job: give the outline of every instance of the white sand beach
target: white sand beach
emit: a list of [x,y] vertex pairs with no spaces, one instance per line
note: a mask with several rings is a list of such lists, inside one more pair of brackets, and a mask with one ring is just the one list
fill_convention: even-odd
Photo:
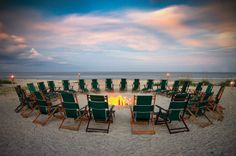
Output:
[[[1,124],[0,133],[0,155],[5,156],[16,155],[20,156],[41,155],[53,155],[57,156],[76,155],[98,155],[102,156],[115,155],[154,155],[222,155],[236,155],[236,103],[236,88],[232,89],[227,86],[220,102],[224,108],[224,121],[218,121],[209,113],[210,118],[213,122],[213,124],[207,127],[203,128],[189,120],[187,120],[187,124],[190,130],[189,132],[170,134],[169,133],[165,125],[155,125],[156,135],[137,135],[131,134],[130,123],[130,110],[127,108],[115,108],[116,111],[114,121],[111,125],[110,130],[108,134],[100,133],[87,133],[85,130],[87,123],[83,122],[79,131],[74,131],[62,129],[58,130],[59,124],[62,122],[58,119],[52,119],[47,125],[43,126],[33,124],[32,121],[35,117],[37,113],[33,113],[29,118],[23,118],[19,113],[15,113],[14,109],[19,103],[17,95],[14,90],[5,94],[0,95],[0,120]],[[156,100],[156,104],[161,105],[168,108],[168,106],[170,99],[163,96],[157,95]],[[115,91],[113,94],[121,95],[132,97],[134,94],[129,91],[124,93],[118,93],[119,82],[118,80],[114,81]],[[86,95],[77,93],[80,106],[85,106],[87,103]],[[17,80],[16,83],[26,87],[26,83],[33,82],[36,87],[36,82],[40,82],[42,80]],[[102,90],[101,94],[111,95],[104,91],[104,81],[99,81]],[[213,89],[215,94],[219,91],[219,87],[215,85]],[[131,89],[132,81],[128,81],[128,88]],[[77,84],[71,80],[73,86],[77,89]],[[56,81],[56,86],[61,86],[60,81]],[[90,88],[90,80],[87,80],[88,88]],[[143,81],[141,87],[142,88],[146,81]],[[205,121],[200,118],[199,122]]]

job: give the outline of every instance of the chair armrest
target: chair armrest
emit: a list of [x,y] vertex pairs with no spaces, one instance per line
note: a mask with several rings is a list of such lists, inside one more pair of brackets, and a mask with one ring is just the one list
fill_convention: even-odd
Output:
[[159,108],[159,111],[163,110],[167,112],[169,111],[157,105],[154,105]]
[[110,109],[110,111],[112,111],[114,107],[114,105],[112,105]]
[[78,110],[87,109],[88,105],[87,105],[83,107]]

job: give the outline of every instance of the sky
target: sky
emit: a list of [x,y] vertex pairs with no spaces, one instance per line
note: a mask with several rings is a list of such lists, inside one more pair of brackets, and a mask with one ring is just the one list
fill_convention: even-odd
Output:
[[209,1],[205,0],[132,0],[61,0],[54,1],[42,0],[35,1],[31,0],[1,0],[0,5],[0,72],[73,72],[109,71],[158,72],[236,72],[236,3],[229,0],[213,0]]

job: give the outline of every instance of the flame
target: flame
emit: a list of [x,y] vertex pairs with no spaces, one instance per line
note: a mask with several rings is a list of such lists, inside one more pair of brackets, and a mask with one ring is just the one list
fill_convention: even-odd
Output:
[[108,101],[109,104],[112,105],[124,106],[128,106],[130,102],[130,101],[127,97],[123,97],[120,95],[118,96],[114,97],[116,96],[109,96]]

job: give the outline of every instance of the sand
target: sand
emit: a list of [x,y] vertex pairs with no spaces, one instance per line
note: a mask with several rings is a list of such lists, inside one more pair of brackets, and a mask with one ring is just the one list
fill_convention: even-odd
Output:
[[[33,124],[32,121],[35,117],[35,113],[28,118],[23,118],[18,114],[14,112],[14,109],[19,103],[17,96],[15,92],[9,92],[3,95],[0,95],[0,120],[1,124],[0,133],[0,148],[1,156],[10,155],[58,155],[56,156],[64,155],[101,155],[99,156],[108,155],[236,155],[236,119],[236,88],[233,90],[227,86],[223,95],[221,102],[225,108],[223,121],[217,121],[211,117],[213,124],[207,127],[203,128],[189,120],[186,122],[190,130],[191,131],[182,133],[174,134],[170,135],[165,125],[155,125],[156,135],[135,135],[131,134],[129,120],[130,122],[130,112],[128,108],[116,108],[116,116],[112,125],[111,125],[109,134],[97,133],[86,133],[85,130],[87,122],[83,122],[79,131],[74,131],[61,129],[59,130],[58,128],[61,121],[57,119],[53,119],[45,126],[41,126]],[[170,99],[162,96],[157,96],[156,104],[168,107]],[[82,106],[87,104],[86,95],[80,94],[78,96],[80,105]],[[38,82],[41,80],[19,80],[18,84],[24,85],[28,82]],[[123,95],[131,97],[134,95],[130,92],[123,93]],[[218,91],[219,87],[214,87],[214,92]],[[118,81],[114,83],[118,90]],[[102,90],[105,87],[100,82]],[[131,84],[129,81],[129,88],[131,88]],[[121,94],[116,91],[114,94]],[[72,83],[76,88],[76,83]],[[103,91],[102,93],[110,95]]]

